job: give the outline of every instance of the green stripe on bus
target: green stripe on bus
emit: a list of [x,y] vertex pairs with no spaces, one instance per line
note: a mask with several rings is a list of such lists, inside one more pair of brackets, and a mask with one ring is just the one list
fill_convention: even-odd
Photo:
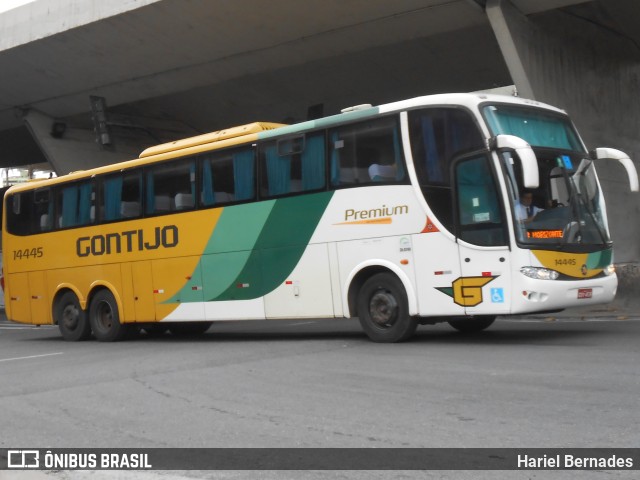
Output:
[[591,270],[592,269],[601,269],[606,267],[612,263],[613,253],[613,249],[608,249],[598,252],[591,253],[587,256],[586,267]]
[[206,247],[200,262],[191,277],[195,279],[202,279],[203,288],[202,293],[192,291],[189,284],[163,303],[176,303],[178,298],[182,302],[236,300],[254,299],[263,296],[278,287],[297,265],[334,192],[319,193],[229,207],[225,207]]
[[285,198],[277,200],[261,233],[244,267],[226,291],[213,298],[205,296],[205,301],[242,300],[259,298],[274,290],[283,283],[299,262],[334,192],[321,193]]
[[200,301],[204,298],[215,298],[227,289],[246,265],[273,207],[277,203],[273,200],[262,202],[245,204],[224,208],[203,253],[201,260],[192,275],[193,279],[201,279],[203,287],[202,293],[198,291],[194,292],[189,285],[183,286],[181,290],[164,302],[168,304],[177,302],[178,297],[182,303]]
[[245,204],[229,207],[225,207],[221,215],[210,239],[204,251],[204,255],[240,251],[248,251],[253,250],[260,235],[276,203],[274,200]]

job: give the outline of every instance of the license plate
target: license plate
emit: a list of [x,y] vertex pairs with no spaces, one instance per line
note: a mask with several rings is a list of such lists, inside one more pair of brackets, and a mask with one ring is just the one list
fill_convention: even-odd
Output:
[[583,289],[578,289],[577,298],[579,299],[583,299],[592,298],[592,289],[590,288],[581,288]]

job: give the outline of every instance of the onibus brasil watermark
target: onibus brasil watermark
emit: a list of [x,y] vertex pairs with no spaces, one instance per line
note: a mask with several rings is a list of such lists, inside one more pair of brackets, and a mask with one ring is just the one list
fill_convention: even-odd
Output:
[[330,448],[230,448],[26,448],[0,449],[0,469],[45,470],[287,470],[569,470],[640,470],[640,448]]
[[7,469],[84,469],[88,470],[99,469],[149,469],[153,468],[149,461],[149,455],[145,453],[125,452],[112,452],[104,453],[64,452],[60,453],[47,450],[43,454],[39,449],[16,449],[7,451]]

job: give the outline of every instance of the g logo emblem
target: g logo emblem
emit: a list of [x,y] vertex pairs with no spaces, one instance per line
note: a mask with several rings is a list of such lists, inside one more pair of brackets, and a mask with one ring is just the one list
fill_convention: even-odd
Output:
[[476,306],[483,302],[482,287],[490,282],[498,276],[479,276],[477,277],[460,277],[452,282],[452,287],[435,287],[440,291],[452,297],[455,303],[461,306],[470,307]]

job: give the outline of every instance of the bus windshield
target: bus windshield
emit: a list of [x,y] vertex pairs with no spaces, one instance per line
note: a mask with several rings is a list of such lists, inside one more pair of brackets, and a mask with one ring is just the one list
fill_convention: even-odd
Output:
[[568,117],[536,108],[506,105],[488,105],[483,108],[483,112],[489,127],[494,135],[505,134],[517,136],[525,140],[533,147],[551,148],[586,153],[583,146]]
[[540,188],[532,191],[518,187],[515,175],[510,175],[511,184],[518,193],[512,196],[513,209],[517,227],[516,235],[519,242],[538,245],[551,244],[590,246],[599,248],[610,243],[602,195],[598,185],[593,164],[590,160],[582,159],[576,169],[562,163],[572,163],[567,155],[563,155],[553,160],[540,160],[541,172],[546,174]]
[[502,158],[505,169],[508,173],[512,207],[516,223],[516,238],[521,243],[539,247],[546,244],[600,248],[610,242],[603,200],[592,161],[588,159],[582,144],[569,119],[561,115],[532,108],[495,105],[484,106],[484,114],[493,134],[510,134],[522,138],[532,145],[538,160],[540,187],[534,190],[526,190],[522,187],[517,162],[513,162],[509,153],[504,153]]

